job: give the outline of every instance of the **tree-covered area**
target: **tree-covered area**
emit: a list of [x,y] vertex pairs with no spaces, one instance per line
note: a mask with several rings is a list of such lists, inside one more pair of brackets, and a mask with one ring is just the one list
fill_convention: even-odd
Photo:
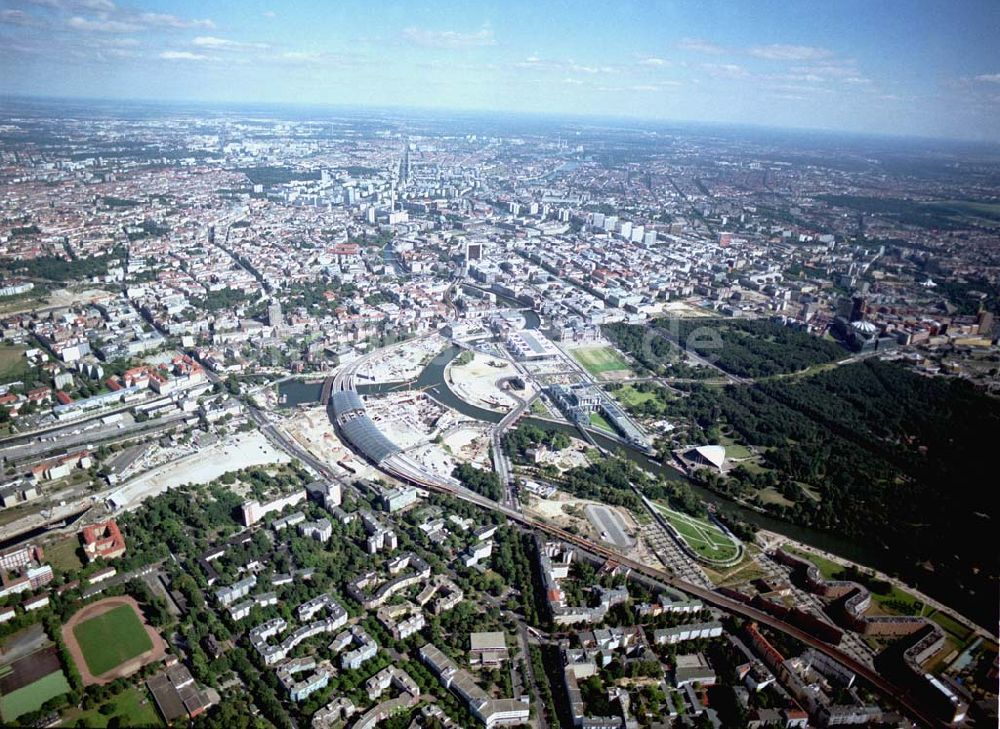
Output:
[[194,298],[193,302],[200,308],[210,312],[220,311],[219,310],[233,307],[249,300],[252,297],[244,290],[227,287],[220,289],[208,291],[204,297]]
[[344,295],[341,285],[337,282],[321,278],[309,281],[292,283],[283,290],[284,303],[289,311],[298,307],[303,307],[311,314],[316,315],[330,313]]
[[130,229],[127,233],[128,241],[134,241],[149,237],[160,237],[166,235],[170,232],[170,227],[154,220],[146,219],[135,229]]
[[633,489],[633,485],[645,496],[650,499],[669,502],[674,508],[698,516],[704,515],[705,507],[684,481],[659,479],[642,470],[633,462],[619,455],[598,460],[585,466],[579,466],[568,470],[554,480],[559,487],[579,497],[591,499],[612,505],[623,506],[638,513],[645,510],[641,499]]
[[8,260],[0,262],[0,268],[10,273],[60,282],[83,279],[107,275],[109,266],[121,262],[126,254],[123,248],[117,247],[109,254],[84,258],[69,259],[58,256],[47,255],[29,259]]
[[105,206],[111,208],[119,207],[124,208],[139,206],[140,202],[134,199],[122,198],[111,196],[105,196],[101,198],[101,203]]
[[803,331],[762,320],[699,319],[657,319],[646,325],[617,323],[604,326],[604,332],[619,348],[631,355],[653,372],[664,374],[680,358],[682,348],[707,359],[733,375],[744,377],[764,377],[802,370],[814,365],[833,361],[844,356],[844,350],[836,343],[818,338]]
[[[794,502],[790,505],[767,505],[768,509],[791,521],[830,531],[891,552],[901,566],[927,565],[934,570],[910,569],[909,579],[940,580],[985,594],[996,596],[997,555],[982,545],[990,543],[995,510],[986,463],[1000,429],[1000,403],[964,381],[921,376],[900,365],[871,360],[796,380],[773,380],[750,387],[696,388],[689,397],[674,401],[671,406],[708,432],[724,421],[744,441],[764,448],[764,472],[738,467],[726,479],[700,471],[697,475],[713,489],[751,500],[763,488],[772,487]],[[818,499],[809,498],[802,485],[818,494]]]
[[539,445],[544,445],[553,450],[561,450],[570,446],[572,442],[569,436],[558,430],[544,430],[530,424],[522,423],[513,430],[507,432],[503,439],[503,446],[508,455],[516,459],[525,459],[528,450]]
[[[951,203],[936,202],[932,203],[898,199],[878,198],[849,195],[822,195],[817,197],[832,205],[870,214],[892,217],[901,224],[930,229],[948,230],[970,228],[961,219],[970,212],[968,207],[970,203],[957,202]],[[988,205],[975,210],[976,215],[996,219],[996,213],[989,210]]]
[[479,469],[467,463],[462,463],[455,467],[452,475],[460,481],[465,487],[490,499],[498,501],[503,497],[503,487],[496,472]]
[[11,228],[10,233],[11,237],[22,237],[40,234],[41,232],[40,228],[36,225],[28,225]]
[[251,184],[261,184],[267,186],[285,184],[294,181],[320,180],[320,174],[319,170],[303,170],[290,167],[270,166],[263,166],[259,167],[243,168],[236,170],[247,176]]

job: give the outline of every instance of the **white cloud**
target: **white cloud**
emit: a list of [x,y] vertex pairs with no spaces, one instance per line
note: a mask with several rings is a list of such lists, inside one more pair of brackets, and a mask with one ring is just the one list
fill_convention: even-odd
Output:
[[1000,73],[993,73],[991,74],[983,74],[975,76],[974,80],[981,82],[990,83],[996,83],[1000,84]]
[[266,49],[269,45],[262,43],[253,43],[237,41],[211,36],[199,36],[193,39],[192,44],[199,47],[226,50],[239,50]]
[[579,64],[571,59],[567,61],[542,59],[536,56],[530,56],[523,61],[514,64],[516,68],[529,69],[564,74],[572,74],[570,73],[593,75],[614,73],[616,69],[611,66],[600,66]]
[[140,46],[140,40],[133,38],[112,38],[103,40],[103,45],[111,47],[124,48],[131,48]]
[[716,55],[724,53],[725,49],[718,45],[706,40],[698,38],[682,38],[677,45],[680,50],[692,52]]
[[466,33],[455,31],[439,31],[410,27],[403,30],[401,34],[404,40],[415,45],[431,48],[458,49],[492,46],[498,45],[490,28],[484,28],[476,32]]
[[14,9],[5,9],[0,11],[0,24],[4,24],[22,26],[26,26],[34,24],[34,19],[28,14],[23,11]]
[[[145,12],[136,14],[131,12],[99,12],[98,17],[92,18],[76,15],[69,18],[67,22],[70,28],[81,31],[94,32],[122,33],[153,29],[214,29],[213,21],[206,19],[187,19],[168,14]],[[101,2],[94,0],[95,8],[115,8],[112,4]]]
[[142,29],[142,26],[129,22],[113,20],[101,20],[89,19],[78,16],[74,16],[68,20],[68,24],[72,29],[90,32],[100,32],[121,33],[134,32]]
[[285,66],[312,67],[321,66],[330,67],[335,66],[339,68],[357,65],[364,62],[363,57],[333,53],[326,51],[306,51],[296,50],[277,53],[268,53],[259,57],[258,61],[280,64]]
[[185,19],[174,15],[159,13],[146,12],[139,15],[139,21],[149,26],[179,29],[213,29],[215,26],[214,22],[208,19]]
[[203,61],[210,60],[210,56],[184,51],[164,51],[159,54],[160,59],[171,60]]
[[795,61],[809,61],[828,58],[834,54],[830,51],[824,48],[796,45],[772,44],[770,45],[754,47],[749,50],[749,54],[755,57],[768,60]]
[[750,75],[745,67],[735,64],[703,64],[702,67],[712,76],[718,78],[745,78]]
[[304,62],[309,63],[320,62],[326,59],[326,54],[319,52],[291,51],[281,54],[279,59],[292,62]]
[[570,62],[567,69],[572,72],[589,74],[608,73],[614,72],[612,68],[607,66],[589,66],[581,65]]
[[110,0],[76,0],[80,6],[92,11],[105,12],[110,12],[116,9],[115,3]]
[[656,57],[648,57],[642,59],[638,61],[639,65],[653,67],[661,67],[667,64],[664,59]]

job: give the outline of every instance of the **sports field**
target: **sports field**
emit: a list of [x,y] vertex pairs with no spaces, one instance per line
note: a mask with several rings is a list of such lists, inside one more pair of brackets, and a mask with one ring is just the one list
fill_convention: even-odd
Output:
[[120,605],[85,621],[74,627],[73,632],[83,654],[88,669],[93,676],[98,676],[153,648],[152,641],[132,605]]
[[630,368],[627,362],[613,348],[605,346],[576,348],[571,351],[572,356],[592,375],[596,377],[608,372],[623,371],[628,371]]
[[711,522],[681,513],[661,504],[654,502],[655,508],[662,514],[694,552],[708,560],[716,562],[725,561],[735,558],[739,553],[739,546],[726,534]]
[[57,670],[31,683],[8,694],[0,696],[0,716],[7,725],[25,713],[38,710],[49,699],[70,691],[70,687],[62,671]]

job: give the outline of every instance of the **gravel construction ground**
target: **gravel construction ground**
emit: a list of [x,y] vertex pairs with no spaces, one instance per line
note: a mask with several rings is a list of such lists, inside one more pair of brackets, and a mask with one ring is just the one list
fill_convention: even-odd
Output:
[[227,472],[254,466],[289,462],[289,456],[273,446],[259,430],[247,433],[235,434],[220,442],[192,453],[169,463],[156,467],[137,477],[115,491],[110,497],[117,504],[132,507],[148,497],[157,495],[170,488],[189,483],[201,484],[208,483]]

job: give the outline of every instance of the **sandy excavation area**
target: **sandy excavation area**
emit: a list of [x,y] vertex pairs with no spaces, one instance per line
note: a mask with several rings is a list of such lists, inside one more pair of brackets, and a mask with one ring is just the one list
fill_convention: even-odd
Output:
[[375,476],[374,470],[362,459],[357,456],[337,436],[324,406],[317,405],[298,408],[281,423],[281,429],[312,455],[327,464],[335,471],[346,475]]
[[537,451],[536,462],[538,466],[549,464],[553,465],[562,471],[577,467],[586,467],[590,462],[586,454],[589,446],[585,441],[575,438],[571,438],[572,446],[556,451],[541,447]]
[[376,425],[387,438],[404,450],[432,440],[440,433],[461,421],[463,417],[438,403],[421,391],[405,391],[367,399],[366,404],[368,414]]
[[491,467],[490,452],[490,441],[487,425],[478,422],[470,421],[466,424],[457,426],[449,430],[443,437],[443,445],[446,450],[451,453],[460,461],[465,461],[482,468]]
[[595,505],[605,508],[617,514],[623,524],[625,533],[631,538],[634,545],[623,554],[650,566],[661,568],[663,563],[651,552],[639,533],[640,527],[633,514],[627,509],[605,505],[595,501],[577,498],[558,489],[552,497],[544,499],[532,494],[522,492],[521,499],[526,514],[547,520],[562,528],[575,528],[576,532],[613,549],[622,551],[613,544],[603,539],[587,515],[587,507]]
[[436,334],[399,345],[390,347],[380,354],[364,364],[358,371],[358,384],[366,384],[407,381],[415,379],[434,356],[444,348],[446,340]]
[[[497,386],[498,381],[519,375],[518,370],[511,362],[476,352],[471,362],[463,365],[452,364],[447,370],[446,377],[454,393],[463,400],[479,407],[500,412],[506,412],[516,407],[516,400],[510,393]],[[534,389],[529,381],[524,390],[513,391],[522,399],[526,399],[534,393]]]
[[274,447],[259,430],[233,434],[206,448],[180,447],[173,449],[161,450],[156,454],[150,454],[148,458],[157,460],[174,455],[169,461],[153,468],[131,480],[108,496],[118,507],[129,508],[136,506],[144,499],[181,485],[190,483],[199,484],[209,483],[227,472],[249,467],[289,462],[288,455]]

